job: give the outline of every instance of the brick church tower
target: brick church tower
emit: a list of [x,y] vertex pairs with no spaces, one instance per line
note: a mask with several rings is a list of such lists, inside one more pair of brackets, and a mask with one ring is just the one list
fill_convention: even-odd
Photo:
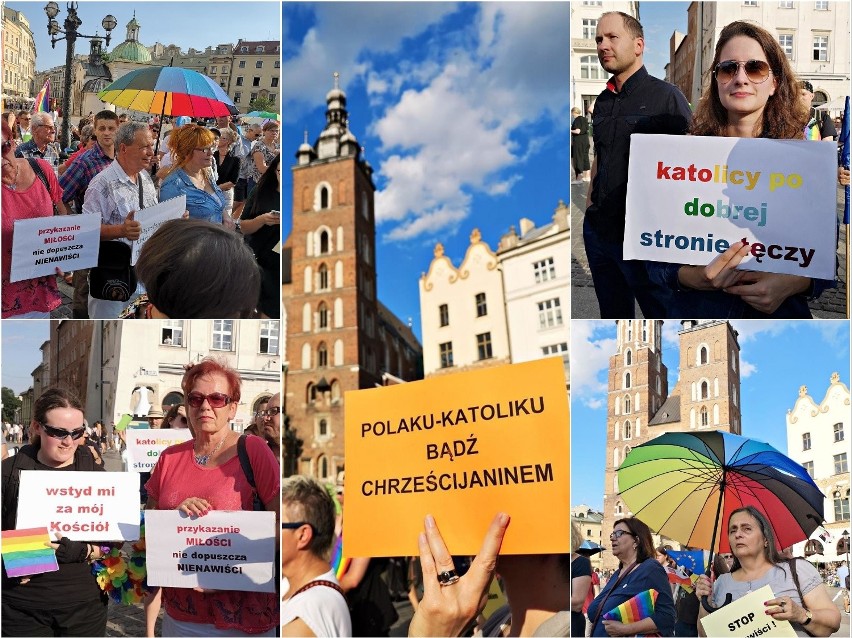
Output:
[[[682,321],[679,336],[680,348],[679,379],[672,393],[668,394],[667,369],[662,362],[662,321],[634,320],[618,320],[616,351],[609,361],[607,433],[604,492],[604,517],[602,523],[602,542],[606,548],[615,521],[632,513],[619,497],[617,469],[631,449],[666,432],[700,429],[719,430],[740,434],[740,405],[739,346],[736,332],[728,322],[704,320]],[[608,552],[603,552],[604,569],[617,569],[617,559]]]

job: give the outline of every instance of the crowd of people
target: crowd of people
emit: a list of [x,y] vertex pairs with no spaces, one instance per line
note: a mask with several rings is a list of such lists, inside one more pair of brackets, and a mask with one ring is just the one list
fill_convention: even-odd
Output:
[[[2,265],[2,318],[46,318],[62,303],[56,277],[62,277],[73,286],[72,317],[106,319],[166,316],[172,318],[280,318],[280,166],[279,123],[273,120],[241,127],[226,116],[209,123],[178,118],[168,124],[156,118],[140,122],[106,109],[83,118],[72,130],[75,146],[63,150],[56,141],[56,121],[49,112],[3,114],[2,182],[3,186],[2,242],[9,247],[14,240],[14,221],[63,214],[99,214],[101,226],[98,262],[94,268],[11,282],[11,250],[4,251]],[[158,228],[145,243],[153,243],[144,270],[131,264],[131,246],[141,237],[143,210],[175,197],[185,196],[185,223]],[[167,134],[166,143],[157,149],[160,128]],[[151,298],[153,288],[160,303]],[[203,290],[196,284],[206,280]]]
[[[636,18],[621,12],[607,12],[598,20],[596,35],[598,57],[603,68],[612,75],[605,90],[597,97],[589,121],[576,107],[572,112],[572,154],[576,183],[589,179],[583,230],[584,243],[601,318],[634,318],[636,303],[646,318],[812,318],[808,303],[836,283],[832,280],[738,269],[749,250],[747,243],[737,242],[705,266],[623,259],[623,251],[630,144],[632,134],[652,134],[833,141],[837,133],[830,117],[812,115],[813,86],[807,81],[799,81],[777,39],[756,22],[735,21],[721,29],[711,65],[712,76],[693,113],[678,87],[650,76],[643,63],[645,43],[643,27]],[[849,168],[838,168],[838,183],[849,185]],[[589,128],[594,140],[594,160],[588,165]],[[640,113],[637,117],[620,117],[619,113]]]

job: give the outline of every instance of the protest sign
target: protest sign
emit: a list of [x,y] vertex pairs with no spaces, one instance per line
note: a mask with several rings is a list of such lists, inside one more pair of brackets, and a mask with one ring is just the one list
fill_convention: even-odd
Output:
[[134,472],[150,472],[156,464],[161,452],[167,447],[191,439],[192,435],[189,429],[128,429],[125,436],[128,456],[128,470]]
[[171,199],[161,202],[156,205],[136,211],[134,219],[141,223],[140,238],[132,242],[131,264],[135,265],[144,244],[157,229],[167,221],[174,219],[179,219],[184,215],[186,208],[186,195],[180,195]]
[[2,531],[2,553],[5,570],[9,577],[19,577],[59,570],[54,549],[48,544],[54,539],[50,539],[46,526],[32,529],[6,530]]
[[97,265],[100,238],[100,217],[96,215],[75,215],[69,216],[45,217],[17,220],[14,224],[10,281],[14,282],[49,275],[55,275],[57,266],[65,272]]
[[765,614],[764,602],[775,598],[770,586],[766,585],[700,619],[706,636],[712,636],[722,638],[748,638],[752,636],[771,637],[795,637],[796,633],[789,622],[785,620],[776,620]]
[[836,210],[837,168],[835,145],[805,141],[654,135],[632,135],[631,142],[624,242],[624,258],[705,266],[729,247],[744,241],[751,248],[739,269],[834,279],[837,243]]
[[58,532],[72,540],[135,540],[139,539],[140,517],[139,475],[114,472],[82,472],[27,471],[20,474],[19,503],[26,503],[27,507],[19,507],[16,528],[21,529],[45,526],[53,539]]
[[190,517],[177,510],[150,510],[145,512],[147,581],[151,585],[184,588],[200,587],[208,589],[269,592],[275,592],[274,564],[275,560],[275,514],[271,512],[249,511],[210,511],[202,517]]
[[563,359],[551,358],[537,361],[437,376],[426,380],[373,389],[345,393],[346,516],[344,545],[348,556],[417,556],[417,540],[427,514],[433,514],[451,554],[477,554],[485,532],[496,513],[506,512],[512,517],[501,551],[508,554],[569,552],[569,414]]

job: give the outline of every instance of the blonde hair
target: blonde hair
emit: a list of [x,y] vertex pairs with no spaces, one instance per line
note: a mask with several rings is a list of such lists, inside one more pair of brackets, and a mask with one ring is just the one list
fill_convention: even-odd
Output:
[[174,171],[185,166],[191,158],[195,149],[206,146],[212,146],[215,140],[215,136],[208,128],[190,123],[171,131],[172,132],[168,139],[168,146],[172,154],[173,162],[166,174],[170,174]]
[[572,521],[571,524],[571,551],[575,553],[582,543],[581,532],[580,528],[576,522]]

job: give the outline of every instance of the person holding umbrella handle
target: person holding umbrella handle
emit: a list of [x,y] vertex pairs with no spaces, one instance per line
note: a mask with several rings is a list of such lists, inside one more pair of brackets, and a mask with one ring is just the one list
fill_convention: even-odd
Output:
[[[776,597],[764,602],[766,615],[775,620],[785,620],[791,623],[798,636],[830,636],[840,628],[840,612],[833,603],[816,569],[808,562],[794,558],[788,561],[781,556],[772,527],[762,513],[752,505],[732,511],[727,524],[728,540],[734,559],[730,573],[721,575],[714,583],[705,575],[700,576],[695,586],[696,595],[703,601],[699,612],[699,620],[718,608],[768,584]],[[705,636],[703,628],[699,622],[699,636]]]

